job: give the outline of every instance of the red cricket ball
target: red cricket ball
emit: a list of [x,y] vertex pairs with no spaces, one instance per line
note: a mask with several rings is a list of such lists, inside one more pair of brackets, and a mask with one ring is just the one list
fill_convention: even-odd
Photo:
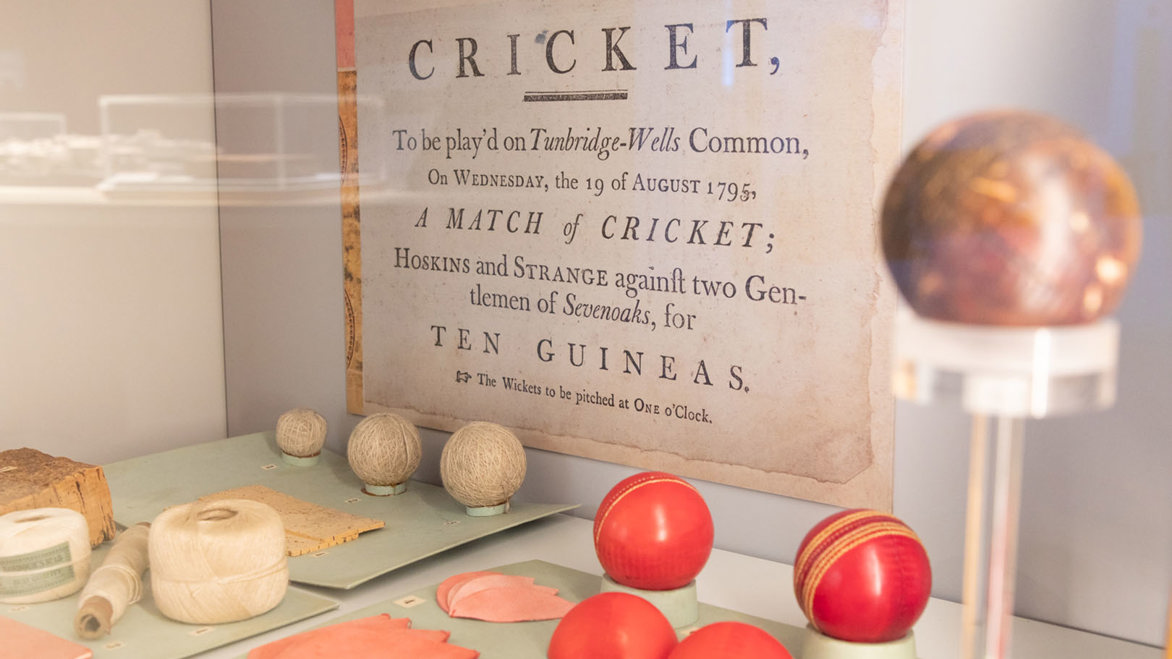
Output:
[[792,656],[777,639],[760,628],[749,624],[733,621],[726,621],[707,625],[687,636],[671,653],[667,659],[708,659],[719,658],[792,659]]
[[800,544],[794,567],[794,591],[802,610],[813,626],[826,635],[850,642],[876,643],[897,640],[905,636],[921,615],[929,599],[931,587],[931,570],[927,554],[917,535],[903,522],[890,515],[870,510],[848,510],[830,516],[812,528]]
[[661,472],[645,472],[624,479],[612,488],[602,502],[595,517],[594,530],[595,549],[602,567],[615,582],[641,590],[670,590],[690,584],[703,568],[711,552],[714,535],[713,519],[704,499],[692,485],[677,476]]
[[548,659],[665,659],[677,644],[675,631],[664,615],[647,600],[632,594],[620,592],[605,592],[586,599],[573,607],[559,622],[552,635],[547,653]]

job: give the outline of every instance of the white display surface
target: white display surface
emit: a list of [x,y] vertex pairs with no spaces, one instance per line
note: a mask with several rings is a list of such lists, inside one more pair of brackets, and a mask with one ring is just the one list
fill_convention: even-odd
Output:
[[[445,553],[345,593],[327,591],[342,603],[336,615],[342,615],[370,605],[397,598],[458,573],[525,560],[538,559],[602,575],[592,544],[592,521],[559,515]],[[794,625],[806,624],[792,591],[792,566],[720,550],[715,550],[696,582],[700,602]],[[1034,659],[1160,659],[1159,649],[1043,623],[1019,619],[1015,621],[1014,655]],[[960,604],[932,598],[915,630],[918,655],[923,658],[946,659],[960,656]],[[249,649],[328,622],[334,615],[325,615],[201,655],[201,659],[225,659],[244,656]],[[787,648],[794,654],[801,648]]]

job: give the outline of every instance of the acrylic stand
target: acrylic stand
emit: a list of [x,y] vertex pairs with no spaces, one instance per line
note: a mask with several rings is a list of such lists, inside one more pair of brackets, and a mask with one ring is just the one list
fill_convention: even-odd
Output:
[[1013,612],[1024,420],[1099,410],[1114,404],[1119,330],[1116,321],[1109,319],[1079,326],[1012,328],[965,325],[925,320],[903,308],[896,316],[894,387],[896,396],[920,403],[958,406],[972,416],[972,426],[963,590],[963,659],[1006,659],[1010,656],[1011,624]]

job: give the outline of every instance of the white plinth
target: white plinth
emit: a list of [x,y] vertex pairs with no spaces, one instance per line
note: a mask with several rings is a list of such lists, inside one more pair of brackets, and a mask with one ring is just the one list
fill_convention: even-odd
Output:
[[855,643],[832,638],[819,632],[811,626],[807,626],[801,653],[801,659],[916,659],[914,633],[910,632],[902,639],[884,643]]
[[601,592],[623,592],[636,595],[645,599],[661,611],[675,629],[681,629],[697,622],[699,618],[699,606],[695,580],[681,588],[661,591],[637,589],[617,583],[607,575],[603,575]]

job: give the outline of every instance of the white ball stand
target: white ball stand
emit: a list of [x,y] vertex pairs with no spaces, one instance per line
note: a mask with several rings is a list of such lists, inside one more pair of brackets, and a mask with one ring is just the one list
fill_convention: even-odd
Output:
[[304,467],[315,466],[319,461],[320,455],[320,451],[312,456],[297,456],[287,453],[282,452],[282,457],[285,462],[293,466]]
[[365,483],[362,491],[369,495],[382,497],[389,496],[394,496],[402,493],[406,491],[408,486],[407,481],[394,485],[377,485]]
[[608,575],[603,575],[602,580],[601,592],[624,592],[644,598],[662,612],[674,629],[681,629],[695,624],[699,618],[698,598],[695,581],[677,589],[659,591],[638,589],[623,585],[615,581]]
[[916,659],[914,635],[911,631],[902,638],[894,641],[882,643],[860,643],[844,641],[827,636],[821,633],[810,625],[807,625],[800,655],[802,659]]
[[[1046,327],[1003,327],[964,325],[923,319],[904,308],[896,315],[894,386],[896,396],[919,403],[958,406],[972,416],[963,590],[962,659],[1007,659],[1010,655],[1022,465],[1024,420],[1099,410],[1112,406],[1115,400],[1119,326],[1112,318],[1085,325]],[[991,426],[995,443],[988,442]]]

